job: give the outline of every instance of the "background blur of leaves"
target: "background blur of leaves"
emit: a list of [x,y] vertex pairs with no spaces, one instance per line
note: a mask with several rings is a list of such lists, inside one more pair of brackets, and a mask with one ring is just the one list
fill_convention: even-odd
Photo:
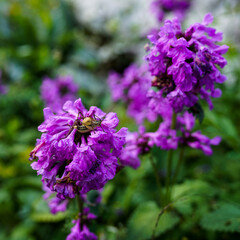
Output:
[[[2,72],[2,80],[9,88],[8,93],[0,97],[0,239],[20,240],[45,239],[65,239],[71,227],[71,212],[50,215],[47,205],[42,199],[41,180],[31,168],[28,159],[29,153],[35,144],[35,139],[40,136],[36,128],[43,120],[43,103],[40,98],[39,88],[44,76],[55,77],[61,74],[71,74],[80,88],[79,94],[86,106],[97,105],[106,111],[113,110],[109,94],[106,90],[106,80],[108,72],[113,69],[121,73],[135,58],[135,52],[130,48],[123,48],[106,58],[99,54],[99,49],[109,49],[118,39],[106,31],[98,31],[76,20],[73,7],[67,1],[27,0],[0,0],[0,68]],[[219,134],[223,139],[221,145],[214,148],[213,157],[206,157],[199,151],[189,149],[186,153],[185,166],[173,195],[178,199],[174,204],[174,212],[164,214],[158,225],[157,232],[161,239],[207,239],[211,240],[230,239],[239,239],[240,225],[240,173],[240,126],[239,122],[240,116],[240,69],[233,66],[225,71],[236,80],[222,86],[223,96],[214,101],[214,109],[211,113],[205,105],[205,118],[202,124],[198,126],[209,138]],[[123,239],[149,239],[157,216],[160,210],[157,204],[159,196],[148,156],[142,158],[142,165],[138,170],[124,169],[104,188],[102,205],[92,210],[99,216],[91,228],[102,239],[112,240]],[[132,120],[126,117],[125,108],[121,104],[114,108],[120,119],[120,127],[125,126],[133,130],[137,129]],[[156,148],[153,155],[158,159],[159,175],[163,180],[165,175],[165,153]],[[239,53],[234,43],[228,43],[230,47],[227,57],[229,63],[239,61]],[[136,44],[144,41],[135,36]],[[182,199],[181,196],[190,196]],[[183,176],[187,179],[184,183]]]

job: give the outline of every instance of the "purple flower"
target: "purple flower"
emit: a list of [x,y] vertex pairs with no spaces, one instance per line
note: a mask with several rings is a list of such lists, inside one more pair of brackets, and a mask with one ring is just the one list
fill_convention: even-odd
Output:
[[117,133],[115,129],[118,124],[118,118],[114,112],[106,114],[96,107],[91,107],[88,112],[83,105],[80,98],[74,102],[68,100],[63,107],[63,111],[55,114],[48,108],[44,108],[44,115],[45,121],[39,126],[38,130],[42,132],[41,139],[38,139],[36,146],[30,154],[30,160],[38,159],[31,164],[32,168],[37,171],[38,174],[42,175],[42,180],[46,182],[47,187],[52,191],[57,192],[57,197],[63,200],[67,197],[74,198],[76,194],[83,194],[93,189],[97,190],[102,188],[105,184],[115,176],[118,164],[117,159],[121,153],[122,148],[125,143],[125,139],[127,132],[127,128],[121,128]]
[[135,169],[139,167],[140,165],[140,160],[138,156],[141,155],[148,153],[150,151],[151,147],[149,144],[150,139],[148,135],[148,134],[145,133],[145,129],[144,127],[140,127],[139,129],[139,133],[135,132],[131,133],[132,132],[128,132],[126,139],[126,143],[124,148],[123,149],[119,158],[120,162],[122,166],[129,166]]
[[161,122],[157,131],[152,133],[148,133],[149,136],[151,140],[150,143],[151,145],[155,145],[160,148],[165,150],[176,149],[177,149],[178,145],[178,141],[177,132],[175,129],[171,129],[171,120],[169,119],[165,119],[162,123]]
[[[195,124],[195,120],[194,116],[186,111],[182,115],[178,115],[176,121],[176,127],[172,130],[172,118],[173,110],[172,103],[162,96],[162,90],[157,92],[149,91],[149,96],[151,99],[149,103],[149,107],[158,114],[162,117],[162,121],[159,126],[158,131],[150,133],[145,133],[146,136],[148,136],[148,142],[149,146],[155,145],[165,150],[173,149],[177,149],[179,143],[187,145],[193,148],[201,149],[206,155],[210,155],[212,152],[210,145],[218,145],[221,139],[220,137],[216,137],[212,139],[210,139],[200,133],[200,131],[196,132],[192,132],[193,128]],[[189,101],[196,101],[196,99],[192,98],[188,96]],[[179,99],[173,96],[173,99]],[[186,107],[189,103],[185,103]],[[181,101],[181,98],[178,100]],[[177,100],[175,103],[177,104]]]
[[176,112],[181,112],[184,107],[192,107],[198,100],[197,96],[190,92],[185,92],[187,93],[182,92],[180,89],[176,88],[176,89],[168,94],[168,100],[171,106],[174,110]]
[[[82,216],[82,220],[85,222],[81,223],[80,217],[79,219],[73,221],[74,225],[75,224],[71,229],[71,233],[67,236],[66,240],[97,240],[97,236],[89,231],[88,227],[86,226],[86,222],[88,222],[88,221],[96,218],[96,216],[94,214],[90,213],[88,208],[85,208],[83,213]],[[81,212],[80,215],[81,217]]]
[[166,14],[170,12],[173,12],[176,17],[181,21],[183,21],[185,17],[185,15],[188,9],[190,8],[191,4],[191,0],[154,0],[151,5],[151,8],[153,12],[156,16],[159,22],[162,22],[164,19]]
[[210,145],[218,145],[222,139],[218,136],[214,137],[213,139],[209,139],[207,136],[203,135],[200,131],[192,132],[195,122],[194,116],[191,113],[185,112],[183,116],[178,116],[177,119],[177,123],[178,127],[182,133],[182,135],[179,139],[179,143],[187,145],[193,148],[199,149],[203,151],[205,155],[210,155],[212,154],[212,150]]
[[83,229],[81,232],[79,225],[80,220],[76,220],[78,221],[74,222],[75,224],[75,226],[71,228],[71,233],[67,236],[66,240],[97,240],[97,236],[93,233],[89,231],[88,227],[85,225],[84,224]]
[[172,113],[173,113],[172,108],[170,103],[167,99],[163,97],[163,91],[161,90],[157,92],[153,91],[154,90],[149,90],[148,95],[149,99],[150,97],[149,105],[148,107],[154,112],[159,115],[163,118],[163,120],[169,121],[169,123],[171,123]]
[[63,200],[55,196],[56,194],[56,193],[51,191],[44,183],[43,185],[43,189],[45,192],[45,194],[43,196],[44,200],[46,200],[50,209],[51,213],[54,214],[55,214],[61,211],[61,212],[65,212],[67,208],[69,201],[68,199]]
[[74,100],[78,91],[78,87],[74,82],[71,76],[61,76],[54,79],[51,79],[47,77],[43,80],[43,82],[41,86],[41,96],[45,103],[45,106],[50,108],[52,111],[56,113],[62,110],[62,107],[64,103],[68,100]]
[[113,101],[123,100],[128,106],[128,115],[134,118],[137,123],[141,125],[145,118],[152,122],[156,119],[156,114],[149,110],[148,105],[148,101],[147,94],[148,90],[151,86],[151,79],[149,74],[148,74],[146,65],[142,66],[139,68],[133,64],[128,67],[124,72],[122,76],[114,72],[109,75],[108,82],[111,92]]
[[191,26],[184,32],[182,32],[180,23],[178,19],[166,20],[164,26],[160,28],[158,35],[154,34],[148,37],[152,44],[145,59],[148,61],[150,71],[153,77],[152,87],[156,87],[163,97],[167,99],[175,112],[181,112],[185,107],[188,108],[197,103],[199,97],[207,101],[211,110],[213,107],[211,97],[215,98],[220,97],[221,93],[220,90],[215,88],[215,83],[222,83],[226,80],[225,76],[221,74],[218,67],[223,68],[227,63],[225,59],[222,56],[229,48],[225,45],[220,46],[215,43],[222,40],[222,33],[218,33],[215,29],[207,26],[214,20],[211,14],[207,14],[202,23],[196,23]]

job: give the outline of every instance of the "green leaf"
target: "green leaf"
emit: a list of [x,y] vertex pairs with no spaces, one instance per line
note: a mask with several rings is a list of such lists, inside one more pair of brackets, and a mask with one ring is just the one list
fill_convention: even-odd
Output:
[[213,189],[207,182],[200,180],[187,180],[189,181],[185,181],[183,184],[175,185],[173,189],[173,199],[177,200],[178,199],[183,198],[181,197],[198,196],[205,197],[210,196],[214,193]]
[[55,215],[54,215],[50,213],[45,212],[41,213],[34,213],[30,215],[31,219],[37,222],[56,222],[61,221],[65,219],[67,215],[66,212],[60,212]]
[[238,232],[240,232],[240,207],[232,204],[226,204],[226,203],[222,205],[217,209],[211,213],[207,214],[202,218],[200,223],[203,228],[208,230],[217,231]]
[[[138,206],[137,208],[130,219],[128,225],[129,232],[128,237],[128,239],[146,239],[150,238],[152,234],[159,214],[161,210],[156,204],[155,202],[147,202]],[[163,214],[160,218],[158,224],[156,231],[156,236],[161,234],[174,227],[179,221],[179,217],[174,214],[174,213],[165,211]]]
[[65,219],[68,213],[67,211],[63,212],[59,212],[56,214],[51,214],[46,202],[45,202],[42,198],[37,201],[33,203],[33,213],[30,215],[31,219],[37,222],[56,222],[61,221]]
[[189,180],[183,183],[184,184],[175,185],[173,189],[173,205],[176,210],[183,215],[188,216],[193,214],[194,211],[194,215],[197,219],[203,215],[207,210],[208,203],[209,201],[215,193],[216,192],[214,188],[213,188],[207,183],[203,181],[199,180]]
[[23,240],[21,239],[30,240],[34,240],[35,238],[31,236],[31,234],[34,228],[34,223],[29,219],[25,219],[25,220],[16,226],[15,226],[13,231],[11,233],[11,237],[6,239],[17,240]]

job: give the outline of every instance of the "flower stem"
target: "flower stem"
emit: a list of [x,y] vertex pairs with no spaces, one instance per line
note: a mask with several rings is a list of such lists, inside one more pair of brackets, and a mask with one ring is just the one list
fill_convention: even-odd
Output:
[[181,166],[184,160],[184,146],[181,146],[180,149],[179,157],[176,168],[173,178],[172,184],[173,186],[176,182]]
[[160,212],[158,215],[155,225],[153,230],[151,239],[154,240],[155,240],[155,235],[159,220],[160,220],[160,218],[164,213],[172,204],[173,203],[170,203],[164,207]]
[[150,160],[154,173],[156,180],[157,185],[159,190],[160,200],[160,206],[164,198],[163,197],[162,186],[161,181],[158,174],[157,167],[152,156],[150,156]]
[[80,226],[80,231],[84,230],[83,229],[83,212],[84,202],[79,194],[78,196],[77,194],[77,201],[79,210],[80,220],[80,224],[79,228]]
[[168,203],[170,200],[171,199],[170,192],[171,178],[172,166],[173,150],[171,150],[173,149],[169,150],[168,154],[167,163],[167,172],[166,185],[166,189],[165,202],[166,200],[165,205],[168,204]]
[[[171,200],[171,190],[170,192],[171,184],[171,178],[172,168],[172,164],[173,154],[174,152],[171,148],[168,152],[167,163],[167,170],[166,185],[166,189],[165,202],[166,200],[165,204],[168,204]],[[177,115],[173,110],[172,120],[171,129],[175,129],[176,127],[176,119]]]
[[179,157],[178,160],[175,172],[174,173],[173,180],[172,178],[171,188],[169,194],[170,198],[171,197],[172,191],[172,189],[174,185],[176,182],[180,169],[184,159],[184,146],[181,146],[180,149]]

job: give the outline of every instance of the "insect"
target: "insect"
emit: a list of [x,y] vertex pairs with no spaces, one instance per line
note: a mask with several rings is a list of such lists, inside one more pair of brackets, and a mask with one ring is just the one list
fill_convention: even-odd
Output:
[[82,119],[81,124],[80,126],[76,126],[73,128],[77,129],[78,132],[83,133],[89,132],[93,130],[98,127],[102,127],[101,126],[102,121],[105,119],[105,115],[101,120],[98,116],[97,118],[94,114],[94,118],[90,117],[84,117],[82,113],[80,112],[78,113],[82,115],[81,116],[83,120]]
[[[98,118],[98,120],[94,114],[94,118],[89,117],[83,118],[82,123],[81,121],[82,126],[83,126],[91,131],[92,129],[93,131],[96,127],[100,127],[102,122],[103,121],[105,117],[101,119]],[[84,131],[83,127],[82,130]]]
[[[76,128],[77,132],[84,134],[82,133],[87,133],[91,131],[94,131],[97,127],[101,127],[102,129],[101,124],[104,119],[105,119],[105,115],[102,119],[98,118],[94,115],[94,118],[90,117],[84,117],[82,113],[80,111],[76,120],[75,120],[73,124],[69,130],[69,131],[65,137],[65,138],[70,135],[74,128],[75,130]],[[79,120],[79,114],[80,114],[83,120],[81,122],[81,117]]]

